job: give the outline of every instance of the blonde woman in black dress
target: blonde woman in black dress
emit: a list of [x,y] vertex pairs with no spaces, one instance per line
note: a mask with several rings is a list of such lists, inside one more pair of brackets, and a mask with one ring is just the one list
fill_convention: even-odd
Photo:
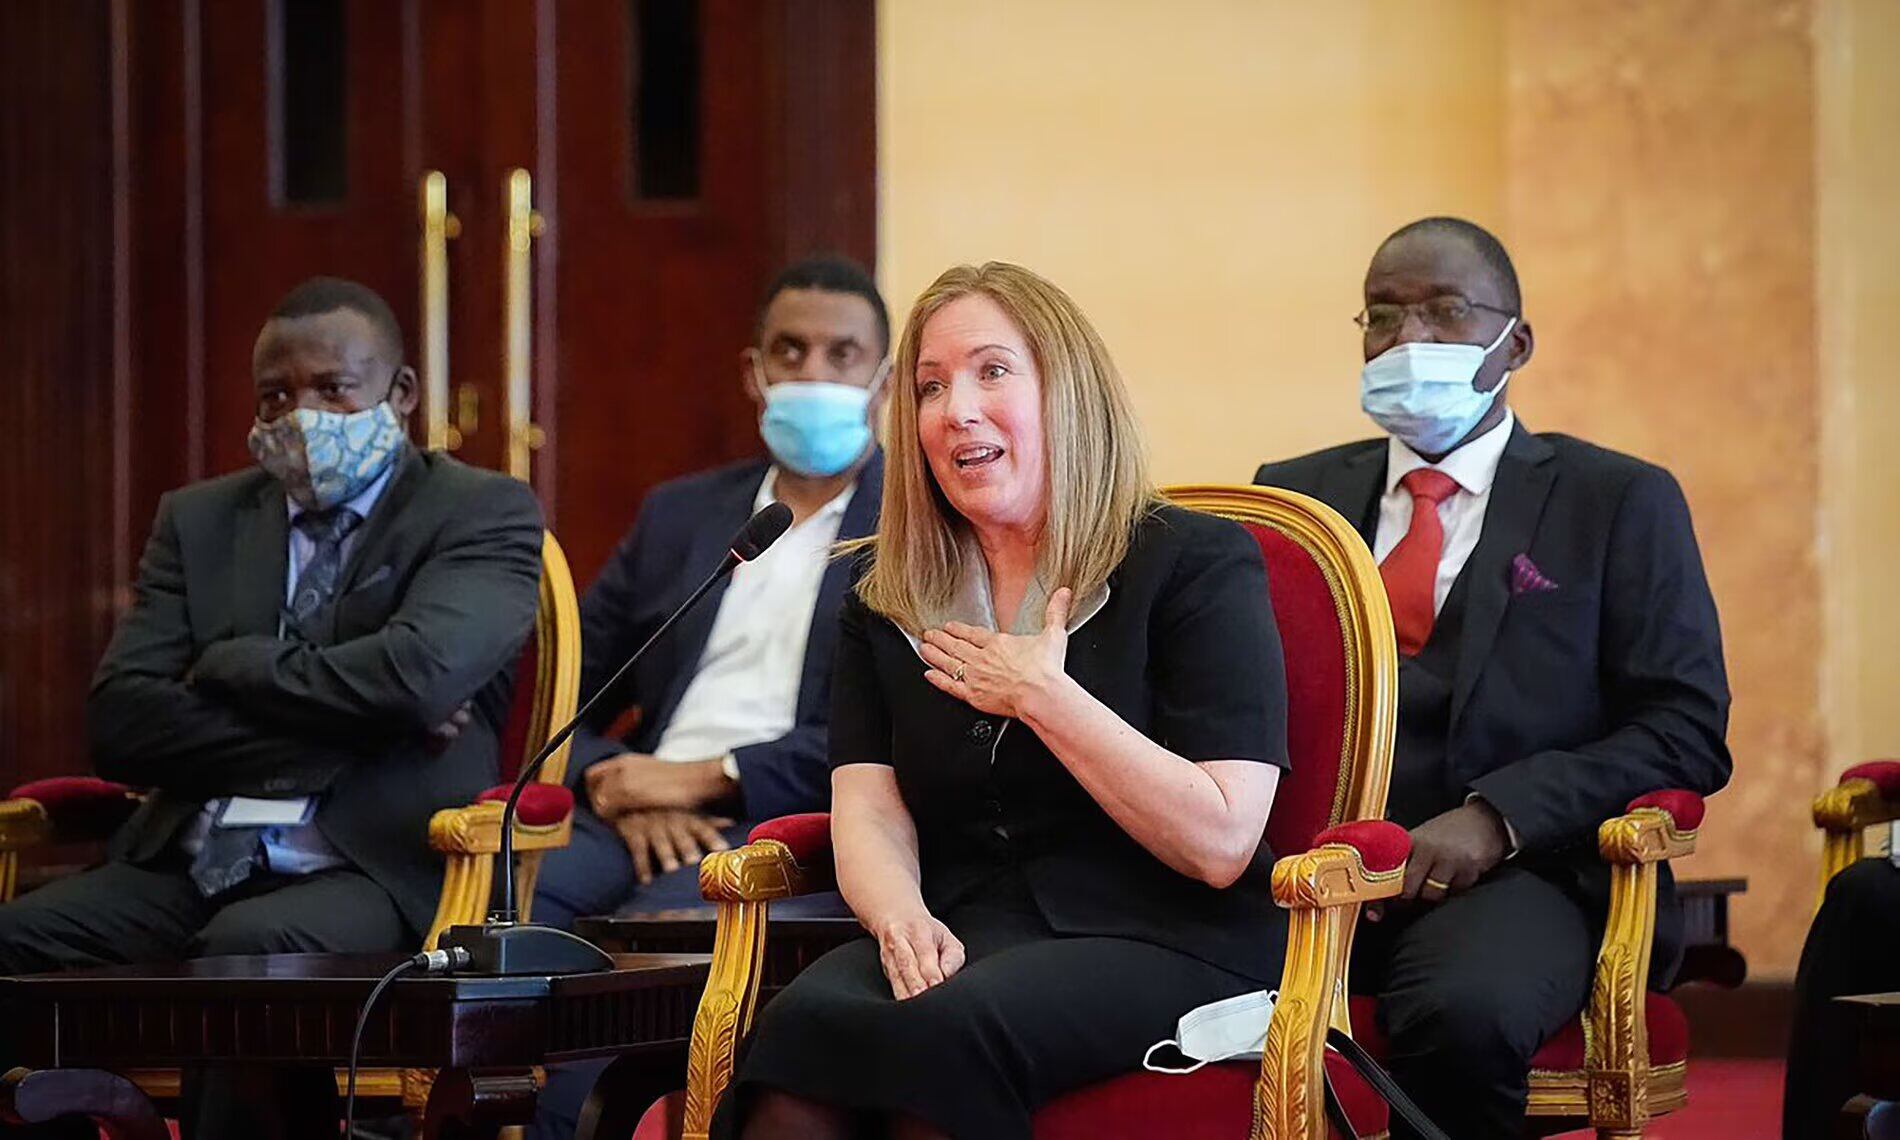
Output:
[[1005,1140],[1029,1136],[1032,1110],[1058,1094],[1128,1072],[1189,1008],[1277,982],[1286,928],[1270,897],[1263,831],[1286,760],[1282,658],[1257,546],[1240,526],[1160,504],[1149,482],[1128,395],[1103,343],[1075,304],[1053,284],[1019,267],[994,263],[946,271],[915,304],[895,363],[881,528],[864,553],[871,565],[843,612],[831,720],[834,849],[841,892],[870,935],[815,962],[764,1011],[714,1131],[751,1140],[879,1135]]

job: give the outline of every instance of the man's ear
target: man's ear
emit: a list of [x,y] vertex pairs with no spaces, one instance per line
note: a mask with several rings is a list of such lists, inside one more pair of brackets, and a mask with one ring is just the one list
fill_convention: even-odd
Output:
[[401,417],[406,418],[414,412],[419,403],[419,383],[417,374],[412,367],[405,365],[397,370],[392,379],[388,401]]
[[1529,363],[1534,353],[1535,341],[1533,330],[1527,322],[1520,320],[1513,329],[1508,342],[1511,352],[1507,360],[1506,368],[1513,373],[1520,371]]
[[739,357],[742,390],[753,403],[763,409],[765,402],[765,395],[762,388],[763,380],[763,362],[759,350],[753,346],[741,350]]

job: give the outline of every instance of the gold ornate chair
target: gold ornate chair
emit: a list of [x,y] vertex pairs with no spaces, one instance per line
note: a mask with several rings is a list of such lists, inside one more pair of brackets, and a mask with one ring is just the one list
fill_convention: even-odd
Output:
[[1867,828],[1900,821],[1900,760],[1878,760],[1857,765],[1844,771],[1836,785],[1819,795],[1812,804],[1812,817],[1816,826],[1824,832],[1820,890],[1817,896],[1817,908],[1831,878],[1867,855],[1864,834]]
[[[1382,821],[1396,713],[1396,650],[1384,589],[1366,545],[1345,521],[1318,501],[1283,490],[1258,487],[1193,486],[1170,489],[1170,500],[1242,523],[1261,545],[1286,658],[1291,776],[1279,789],[1266,835],[1271,850],[1290,853],[1273,869],[1274,896],[1293,910],[1281,997],[1261,1063],[1221,1062],[1184,1078],[1137,1072],[1063,1097],[1037,1113],[1035,1134],[1044,1140],[1125,1135],[1175,1137],[1295,1136],[1310,1121],[1323,1123],[1321,1072],[1342,1076],[1351,1070],[1322,1050],[1327,1025],[1349,1028],[1343,1000],[1346,963],[1359,903],[1398,892],[1408,840],[1403,830]],[[713,969],[695,1021],[685,1090],[652,1106],[635,1135],[705,1137],[714,1107],[732,1077],[735,1047],[751,1027],[757,1001],[771,903],[825,886],[831,874],[828,816],[816,814],[767,822],[744,847],[708,856],[701,864],[701,891],[718,909]],[[1346,1112],[1362,1137],[1386,1133],[1386,1108],[1368,1093],[1341,1080]]]
[[[515,773],[577,709],[580,667],[580,622],[575,587],[565,554],[552,533],[545,533],[535,630],[517,666],[515,696],[501,742],[504,782],[482,793],[471,805],[438,811],[431,820],[427,842],[445,859],[444,886],[424,947],[433,949],[442,930],[454,924],[478,924],[486,918],[500,843],[500,819]],[[124,821],[140,798],[132,788],[88,777],[42,780],[17,789],[0,804],[0,903],[13,897],[21,851],[58,839],[101,838]],[[528,919],[539,862],[544,852],[568,844],[574,798],[563,782],[569,749],[565,744],[550,759],[518,805],[514,844],[523,922]],[[421,1112],[433,1073],[371,1069],[359,1073],[358,1098],[400,1098],[410,1112]],[[177,1070],[151,1070],[127,1074],[154,1098],[176,1097],[179,1079]]]
[[[1691,854],[1705,807],[1700,795],[1666,790],[1629,803],[1627,813],[1604,822],[1598,830],[1599,849],[1612,874],[1610,913],[1599,949],[1589,1007],[1534,1055],[1529,1076],[1528,1116],[1538,1135],[1592,1127],[1600,1138],[1641,1138],[1648,1120],[1684,1106],[1688,1039],[1687,1019],[1671,997],[1646,990],[1657,908],[1657,863]],[[1354,879],[1338,901],[1303,883],[1282,885],[1282,873],[1291,877],[1293,860],[1282,860],[1275,873],[1275,894],[1282,905],[1323,913],[1355,905],[1368,897]],[[1297,1112],[1284,1113],[1267,1135],[1286,1140],[1317,1140],[1327,1134],[1320,1101],[1309,1096]],[[1386,1054],[1372,997],[1353,996],[1346,1004],[1360,1043],[1377,1058]],[[1283,1024],[1277,1010],[1269,1035],[1285,1031],[1300,1037],[1299,1053],[1311,1057],[1323,1044],[1325,1022],[1316,1018]],[[1306,951],[1289,942],[1289,976],[1297,953],[1312,954],[1329,972],[1347,951],[1333,948],[1334,929],[1350,920],[1344,913],[1336,924],[1311,927],[1320,933],[1317,950]],[[1356,1073],[1333,1074],[1341,1095],[1362,1083]],[[1287,991],[1283,989],[1280,1009],[1286,1008]]]

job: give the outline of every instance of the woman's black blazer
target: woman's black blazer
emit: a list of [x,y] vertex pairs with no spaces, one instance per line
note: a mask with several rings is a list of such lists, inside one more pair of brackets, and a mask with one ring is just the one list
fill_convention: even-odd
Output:
[[[1263,842],[1248,872],[1231,887],[1218,890],[1169,868],[1119,828],[1028,726],[980,712],[930,685],[912,642],[890,621],[873,613],[853,593],[844,606],[832,691],[830,748],[833,767],[859,763],[891,764],[918,833],[923,896],[938,916],[1011,869],[1020,873],[1049,923],[1059,934],[1126,937],[1168,947],[1264,982],[1278,980],[1286,926],[1269,893],[1271,855]],[[1107,600],[1070,636],[1067,673],[1137,730],[1189,760],[1249,760],[1287,767],[1282,653],[1259,548],[1239,524],[1169,506],[1159,506],[1138,526],[1129,554],[1109,579]]]

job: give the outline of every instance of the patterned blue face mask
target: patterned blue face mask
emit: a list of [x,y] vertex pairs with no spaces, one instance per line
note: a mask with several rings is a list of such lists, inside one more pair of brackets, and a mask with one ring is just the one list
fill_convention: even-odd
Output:
[[299,408],[270,421],[258,421],[248,433],[249,450],[261,467],[283,484],[287,495],[305,510],[324,510],[356,497],[387,469],[407,439],[394,409],[386,401],[361,412],[345,413]]

